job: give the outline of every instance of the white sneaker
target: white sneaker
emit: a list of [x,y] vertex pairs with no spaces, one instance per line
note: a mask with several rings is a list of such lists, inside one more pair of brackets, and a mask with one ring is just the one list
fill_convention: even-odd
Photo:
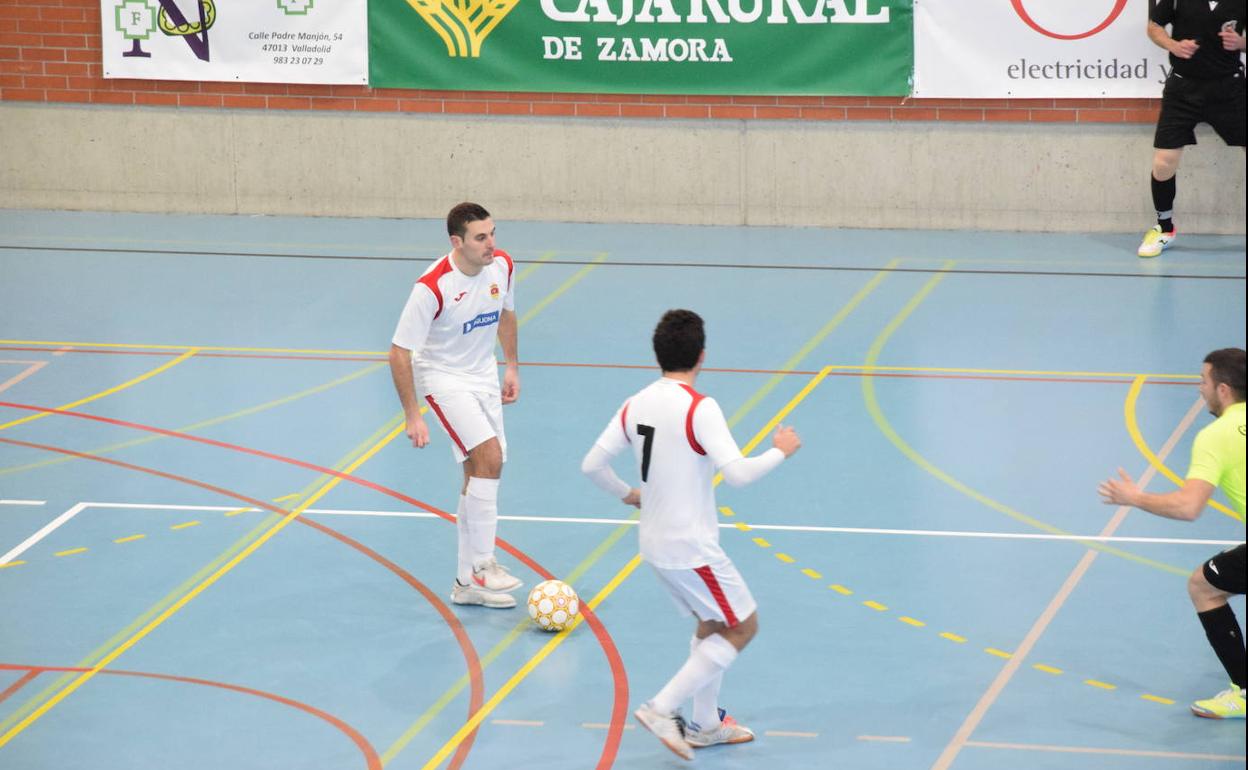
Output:
[[487,591],[496,592],[508,592],[516,589],[523,585],[521,580],[509,574],[506,569],[497,563],[493,558],[489,561],[473,569],[472,581],[476,586]]
[[686,760],[691,760],[695,757],[693,750],[682,734],[679,717],[675,715],[663,715],[656,711],[649,703],[645,703],[634,711],[634,716],[640,724],[657,737],[671,751]]
[[516,599],[509,594],[489,591],[474,585],[462,585],[456,579],[451,594],[451,600],[454,604],[463,605],[479,605],[494,608],[512,608],[516,606]]
[[1146,233],[1137,251],[1138,256],[1142,258],[1151,258],[1159,256],[1174,240],[1177,236],[1177,228],[1168,233],[1163,232],[1160,225],[1153,225]]
[[748,727],[738,724],[734,718],[726,714],[720,709],[721,724],[717,727],[712,729],[703,729],[696,723],[690,722],[686,725],[685,734],[686,742],[696,749],[721,744],[736,744],[748,742],[755,740],[755,734]]

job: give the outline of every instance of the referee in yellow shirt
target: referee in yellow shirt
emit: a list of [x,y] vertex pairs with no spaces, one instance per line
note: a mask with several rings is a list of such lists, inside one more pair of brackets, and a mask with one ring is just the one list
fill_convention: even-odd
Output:
[[[1231,348],[1214,351],[1203,360],[1199,390],[1215,420],[1199,432],[1193,445],[1191,464],[1182,488],[1163,495],[1144,492],[1120,467],[1118,479],[1108,479],[1097,488],[1106,504],[1129,505],[1166,518],[1193,521],[1201,514],[1216,487],[1221,488],[1243,520],[1245,513],[1245,408],[1246,362],[1244,349]],[[1210,699],[1197,701],[1190,707],[1197,716],[1220,719],[1245,717],[1245,648],[1240,626],[1228,600],[1231,596],[1245,594],[1246,548],[1241,544],[1213,557],[1193,572],[1188,581],[1189,594],[1212,647],[1231,679],[1231,687]]]

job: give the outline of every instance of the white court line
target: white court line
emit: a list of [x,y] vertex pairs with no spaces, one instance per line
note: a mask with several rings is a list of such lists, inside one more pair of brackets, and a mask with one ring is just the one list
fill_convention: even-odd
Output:
[[12,505],[16,506],[21,505],[38,506],[46,504],[46,501],[40,500],[3,499],[0,499],[0,505]]
[[79,503],[57,517],[9,552],[0,557],[0,565],[6,564],[14,560],[20,555],[56,529],[68,521],[89,506],[85,503]]
[[0,363],[9,364],[28,364],[27,368],[18,374],[12,377],[0,384],[0,392],[4,391],[33,374],[42,368],[47,365],[48,361],[29,361],[7,360],[0,360]]
[[[1126,537],[1099,535],[1059,535],[1023,533],[836,527],[788,525],[749,524],[750,530],[939,537],[986,538],[1032,540],[1114,542],[1216,546],[1237,546],[1242,540],[1190,539],[1180,538]],[[99,508],[201,511],[241,511],[258,512],[255,508],[243,507],[104,502],[84,502],[82,506]],[[589,517],[499,515],[499,521],[512,521],[562,524],[625,525],[638,525],[637,520]],[[311,508],[305,514],[433,519],[442,517],[429,512],[355,509],[333,509]],[[736,523],[719,523],[720,529],[736,529]]]
[[1245,755],[1227,755],[1120,749],[1049,745],[972,741],[968,741],[965,745],[969,747],[1067,753],[1078,753],[1159,758],[1169,758],[1195,760],[1228,761],[1243,764],[1245,760]]

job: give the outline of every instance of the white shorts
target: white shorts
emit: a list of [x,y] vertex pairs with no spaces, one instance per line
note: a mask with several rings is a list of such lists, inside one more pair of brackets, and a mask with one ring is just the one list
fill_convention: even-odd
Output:
[[757,605],[741,575],[729,559],[696,568],[668,569],[651,566],[673,600],[678,610],[685,615],[693,615],[704,621],[717,620],[730,627],[734,627],[754,613]]
[[497,437],[502,451],[502,460],[506,462],[507,446],[504,432],[501,399],[498,393],[453,391],[442,393],[429,393],[425,397],[427,403],[451,441],[452,453],[457,463],[462,463],[470,450],[492,438]]

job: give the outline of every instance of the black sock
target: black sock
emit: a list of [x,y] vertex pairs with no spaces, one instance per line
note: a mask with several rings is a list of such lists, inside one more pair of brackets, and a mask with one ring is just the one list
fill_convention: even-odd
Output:
[[1202,623],[1211,646],[1220,660],[1231,680],[1238,687],[1245,688],[1245,648],[1238,621],[1231,607],[1227,604],[1212,610],[1198,613],[1198,617]]
[[1174,231],[1172,216],[1173,203],[1176,196],[1176,176],[1164,181],[1158,181],[1155,177],[1151,177],[1151,188],[1154,205],[1157,212],[1158,222],[1163,232],[1169,233]]

